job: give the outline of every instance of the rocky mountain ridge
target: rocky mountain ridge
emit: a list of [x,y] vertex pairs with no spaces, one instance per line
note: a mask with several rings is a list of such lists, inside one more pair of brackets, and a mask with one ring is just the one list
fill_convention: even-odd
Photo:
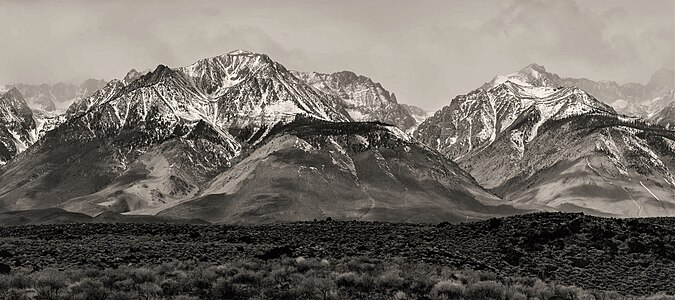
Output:
[[622,216],[673,215],[675,182],[673,178],[674,134],[665,128],[640,119],[619,115],[610,107],[579,88],[568,86],[555,75],[536,65],[531,65],[511,75],[497,77],[482,87],[466,95],[456,96],[451,103],[426,120],[413,134],[417,139],[455,160],[483,186],[495,192],[506,201],[518,203],[539,204],[561,210],[584,211],[596,214]]
[[33,143],[37,139],[36,124],[31,110],[17,88],[13,88],[0,90],[0,166],[4,165],[15,156]]
[[379,121],[395,125],[405,131],[408,131],[419,123],[417,121],[403,105],[398,103],[395,94],[384,89],[380,83],[373,82],[370,78],[356,74],[350,71],[342,71],[330,74],[326,74],[314,72],[293,72],[297,77],[303,80],[312,86],[324,92],[335,96],[341,100],[341,104],[349,114],[352,119],[356,121]]
[[[291,221],[324,216],[403,221],[456,220],[511,214],[526,210],[507,206],[500,208],[499,199],[484,190],[455,164],[424,145],[414,142],[400,129],[387,124],[354,122],[338,97],[311,86],[265,55],[244,51],[235,51],[225,55],[204,59],[186,67],[172,68],[160,65],[154,71],[144,74],[132,70],[125,79],[111,81],[99,91],[73,104],[68,110],[65,123],[54,129],[0,171],[0,211],[55,208],[92,215],[107,211],[129,214],[191,215],[216,222],[258,222]],[[402,190],[395,194],[390,193],[392,186]],[[315,199],[315,204],[302,199]],[[206,202],[211,208],[203,209]]]

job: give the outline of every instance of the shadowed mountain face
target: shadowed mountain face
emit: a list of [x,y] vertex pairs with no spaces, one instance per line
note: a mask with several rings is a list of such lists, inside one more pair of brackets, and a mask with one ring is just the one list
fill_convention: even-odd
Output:
[[514,214],[522,211],[500,204],[500,200],[484,190],[467,174],[454,163],[436,152],[410,139],[398,128],[375,123],[334,123],[311,121],[307,122],[295,122],[283,127],[239,163],[216,177],[211,186],[195,199],[162,211],[160,215],[200,218],[214,222],[262,223],[318,218],[397,221],[414,222],[462,221],[469,219],[481,219],[491,216]]
[[[112,80],[102,88],[70,106],[65,115],[49,122],[33,114],[16,88],[3,93],[0,101],[0,157],[6,165],[0,169],[0,211],[32,210],[57,208],[93,216],[103,212],[193,218],[225,223],[266,223],[330,218],[408,222],[464,221],[538,210],[583,211],[600,215],[623,216],[661,216],[675,213],[675,133],[662,126],[617,114],[613,108],[535,63],[511,75],[498,76],[475,91],[457,97],[416,128],[416,118],[426,113],[416,108],[398,104],[394,95],[369,79],[349,72],[329,74],[291,72],[265,55],[240,50],[175,69],[159,65],[154,71],[138,72],[132,69],[123,80]],[[666,81],[654,79],[650,86],[661,86]],[[413,130],[414,140],[401,129]]]
[[36,124],[32,112],[19,92],[15,87],[8,90],[0,90],[0,166],[5,164],[15,156],[34,142],[36,138]]
[[675,88],[672,88],[660,98],[659,104],[648,116],[650,121],[660,124],[670,129],[675,129]]
[[675,167],[675,138],[672,132],[646,123],[640,119],[620,116],[611,108],[578,88],[552,85],[562,84],[554,74],[546,73],[543,68],[529,66],[517,73],[506,76],[500,76],[480,89],[453,99],[451,103],[421,124],[414,137],[454,159],[484,187],[491,189],[508,201],[545,205],[558,209],[624,216],[673,215],[675,181],[671,172]]
[[401,104],[408,112],[416,121],[416,125],[413,127],[409,129],[409,131],[413,131],[420,125],[424,120],[430,116],[430,112],[429,112],[422,108],[413,105],[405,104]]
[[132,214],[157,214],[202,218],[216,222],[263,222],[304,220],[328,216],[345,219],[383,220],[416,222],[455,221],[516,213],[523,210],[499,206],[499,199],[482,189],[470,176],[437,152],[411,140],[398,128],[377,123],[350,123],[352,118],[339,97],[311,86],[265,55],[242,51],[236,51],[222,56],[201,60],[190,66],[172,69],[161,65],[153,71],[144,74],[132,70],[123,80],[113,80],[92,95],[73,104],[67,111],[65,123],[48,132],[35,144],[0,170],[0,211],[58,208],[93,215],[108,211]]
[[530,126],[526,128],[512,141],[522,150],[525,144],[535,137],[540,126],[550,120],[558,120],[571,116],[589,113],[614,113],[613,109],[580,89],[573,87],[538,86],[535,84],[554,82],[559,78],[549,73],[537,73],[544,68],[536,65],[531,65],[517,73],[507,76],[499,76],[479,89],[453,99],[449,105],[438,111],[419,126],[414,135],[419,140],[454,159],[459,159],[489,146],[502,133],[518,122],[529,120]]
[[102,213],[94,217],[81,213],[69,212],[61,209],[52,208],[51,209],[16,211],[0,213],[0,227],[9,226],[35,225],[56,224],[85,223],[158,223],[203,224],[209,224],[205,221],[196,219],[176,219],[151,216],[132,216],[119,214],[110,212]]
[[409,130],[418,124],[417,120],[413,116],[404,106],[398,103],[395,95],[383,88],[381,84],[373,82],[370,78],[358,75],[349,71],[343,71],[330,74],[325,74],[313,72],[294,72],[295,75],[314,87],[328,94],[334,95],[339,98],[342,105],[349,114],[352,119],[356,121],[379,121],[395,125],[405,131]]

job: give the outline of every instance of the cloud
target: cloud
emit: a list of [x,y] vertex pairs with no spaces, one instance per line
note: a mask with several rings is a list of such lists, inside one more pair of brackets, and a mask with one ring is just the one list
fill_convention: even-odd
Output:
[[230,1],[225,5],[218,1],[151,0],[145,1],[62,0],[57,5],[45,0],[0,0],[0,32],[0,83],[22,82],[49,83],[90,77],[110,79],[123,76],[130,68],[145,69],[158,65],[183,66],[202,58],[222,54],[239,48],[266,53],[290,69],[325,72],[349,70],[371,77],[396,94],[399,100],[432,109],[440,108],[456,95],[474,89],[498,74],[511,73],[530,63],[536,62],[561,75],[606,80],[646,82],[654,71],[664,66],[673,67],[673,0],[650,0],[649,5],[633,0],[523,0],[501,1],[422,0],[314,1],[297,0],[277,1],[266,0]]
[[[452,54],[463,58],[473,64],[492,64],[496,70],[514,71],[518,68],[534,62],[544,64],[548,69],[568,76],[589,77],[596,79],[611,79],[621,81],[634,81],[638,72],[643,79],[664,65],[672,65],[673,55],[673,35],[672,26],[658,26],[640,24],[641,31],[636,35],[613,28],[620,17],[626,18],[630,13],[621,7],[612,8],[603,13],[598,13],[578,2],[571,0],[524,0],[515,1],[501,9],[494,17],[473,28],[456,27],[439,29],[434,39],[441,49],[450,50]],[[635,26],[635,20],[631,20]]]

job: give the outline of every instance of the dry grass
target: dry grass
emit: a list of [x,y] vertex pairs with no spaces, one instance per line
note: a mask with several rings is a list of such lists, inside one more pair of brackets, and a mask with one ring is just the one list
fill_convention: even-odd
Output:
[[[361,257],[336,260],[297,257],[265,261],[255,259],[239,260],[220,265],[212,265],[204,263],[175,261],[145,268],[87,269],[62,271],[51,269],[32,272],[17,270],[8,275],[0,275],[0,297],[7,299],[365,299],[597,299],[625,299],[618,293],[585,290],[572,286],[548,284],[534,278],[502,277],[489,272],[454,269],[419,263],[412,263],[400,260],[380,260]],[[648,299],[674,299],[666,295],[660,294]]]

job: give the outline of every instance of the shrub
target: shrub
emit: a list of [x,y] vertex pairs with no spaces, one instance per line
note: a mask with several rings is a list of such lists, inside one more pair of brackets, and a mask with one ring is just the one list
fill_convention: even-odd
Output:
[[67,285],[64,274],[61,274],[54,270],[44,270],[35,275],[35,281],[34,285],[37,292],[37,297],[40,299],[59,299],[59,292],[63,290]]
[[355,258],[351,260],[347,263],[347,268],[352,271],[363,272],[371,272],[375,270],[376,268],[376,263],[380,263],[381,262],[376,260],[360,257],[362,258]]
[[445,280],[447,281],[442,281],[435,284],[431,290],[430,295],[431,299],[455,299],[459,298],[464,297],[466,291],[465,287],[462,283],[452,280]]
[[[454,269],[398,260],[385,261],[362,258],[347,258],[327,263],[315,258],[302,258],[247,262],[237,261],[217,266],[194,262],[174,262],[153,267],[71,271],[45,270],[27,274],[20,270],[13,274],[0,276],[0,299],[210,299],[332,299],[359,298],[382,299],[548,299],[596,299],[609,300],[626,298],[617,293],[585,290],[574,286],[557,285],[526,277],[506,277],[487,272]],[[665,294],[658,294],[646,299],[658,300],[675,298]],[[304,266],[305,272],[298,272],[298,265]],[[169,266],[177,266],[177,270],[169,270]]]
[[8,284],[9,288],[24,289],[31,287],[34,285],[34,279],[24,274],[15,274],[17,275],[9,276]]
[[507,288],[505,298],[511,300],[528,300],[529,298],[525,293],[521,291],[517,288],[511,286]]
[[345,272],[347,273],[342,273],[337,275],[335,280],[337,285],[343,287],[356,287],[358,284],[360,280],[359,275],[353,272]]
[[404,287],[405,283],[404,279],[399,276],[400,270],[389,270],[375,278],[375,284],[379,287],[385,289],[401,289]]
[[125,291],[130,291],[134,289],[135,289],[136,284],[132,278],[127,278],[125,279],[116,281],[111,284],[112,288],[116,290]]
[[249,294],[244,285],[238,284],[222,278],[217,280],[213,287],[212,292],[212,297],[215,299],[245,299],[249,298]]
[[576,287],[570,286],[555,285],[552,289],[552,294],[553,292],[552,298],[566,300],[585,299],[591,297],[580,289]]
[[375,284],[375,279],[372,275],[368,274],[363,274],[358,277],[359,278],[357,282],[356,288],[364,292],[368,292],[374,290]]
[[282,266],[271,271],[265,279],[268,283],[267,284],[275,285],[277,287],[285,287],[289,285],[291,280],[290,275],[296,271],[295,269],[287,266]]
[[101,282],[97,281],[87,278],[85,278],[78,282],[68,286],[68,294],[67,298],[73,299],[84,300],[91,300],[102,299],[106,298],[109,293],[109,291],[105,288]]
[[138,292],[134,291],[124,291],[114,290],[109,293],[107,300],[108,299],[113,300],[120,300],[137,299],[141,299],[141,298]]
[[306,259],[302,257],[298,257],[297,259],[296,257],[296,268],[301,272],[306,272],[310,270],[312,270],[324,268],[330,266],[330,263],[326,260],[325,261],[320,261],[316,259]]
[[247,284],[255,284],[259,283],[262,279],[261,275],[251,270],[244,269],[240,269],[238,273],[233,276],[232,277],[232,282],[236,283]]
[[504,299],[506,290],[504,286],[500,283],[495,281],[484,281],[471,284],[466,290],[466,297],[469,299]]
[[138,285],[137,292],[138,290],[138,294],[142,295],[147,299],[154,298],[162,294],[162,289],[158,284],[151,282],[145,282],[143,283]]
[[179,282],[174,279],[170,278],[162,280],[159,285],[165,295],[178,295],[182,292],[184,291],[182,287],[179,283]]
[[9,300],[27,300],[32,299],[27,295],[27,291],[24,289],[12,288],[10,288],[4,292],[3,298]]
[[200,298],[198,297],[186,295],[178,295],[170,299],[175,300],[200,300]]
[[303,278],[298,288],[302,294],[306,295],[308,299],[309,298],[316,299],[316,298],[325,300],[334,298],[337,294],[336,289],[335,291],[336,286],[334,282],[326,278],[322,278],[314,276],[310,276]]
[[675,296],[666,294],[664,293],[658,293],[656,294],[651,296],[646,299],[650,300],[675,300]]
[[402,291],[399,291],[395,293],[393,297],[394,300],[405,300],[409,299],[409,298],[408,294]]
[[139,269],[135,269],[128,271],[128,274],[129,278],[133,279],[135,283],[139,283],[137,284],[148,282],[154,282],[156,281],[156,277],[155,272],[146,268],[137,268]]

